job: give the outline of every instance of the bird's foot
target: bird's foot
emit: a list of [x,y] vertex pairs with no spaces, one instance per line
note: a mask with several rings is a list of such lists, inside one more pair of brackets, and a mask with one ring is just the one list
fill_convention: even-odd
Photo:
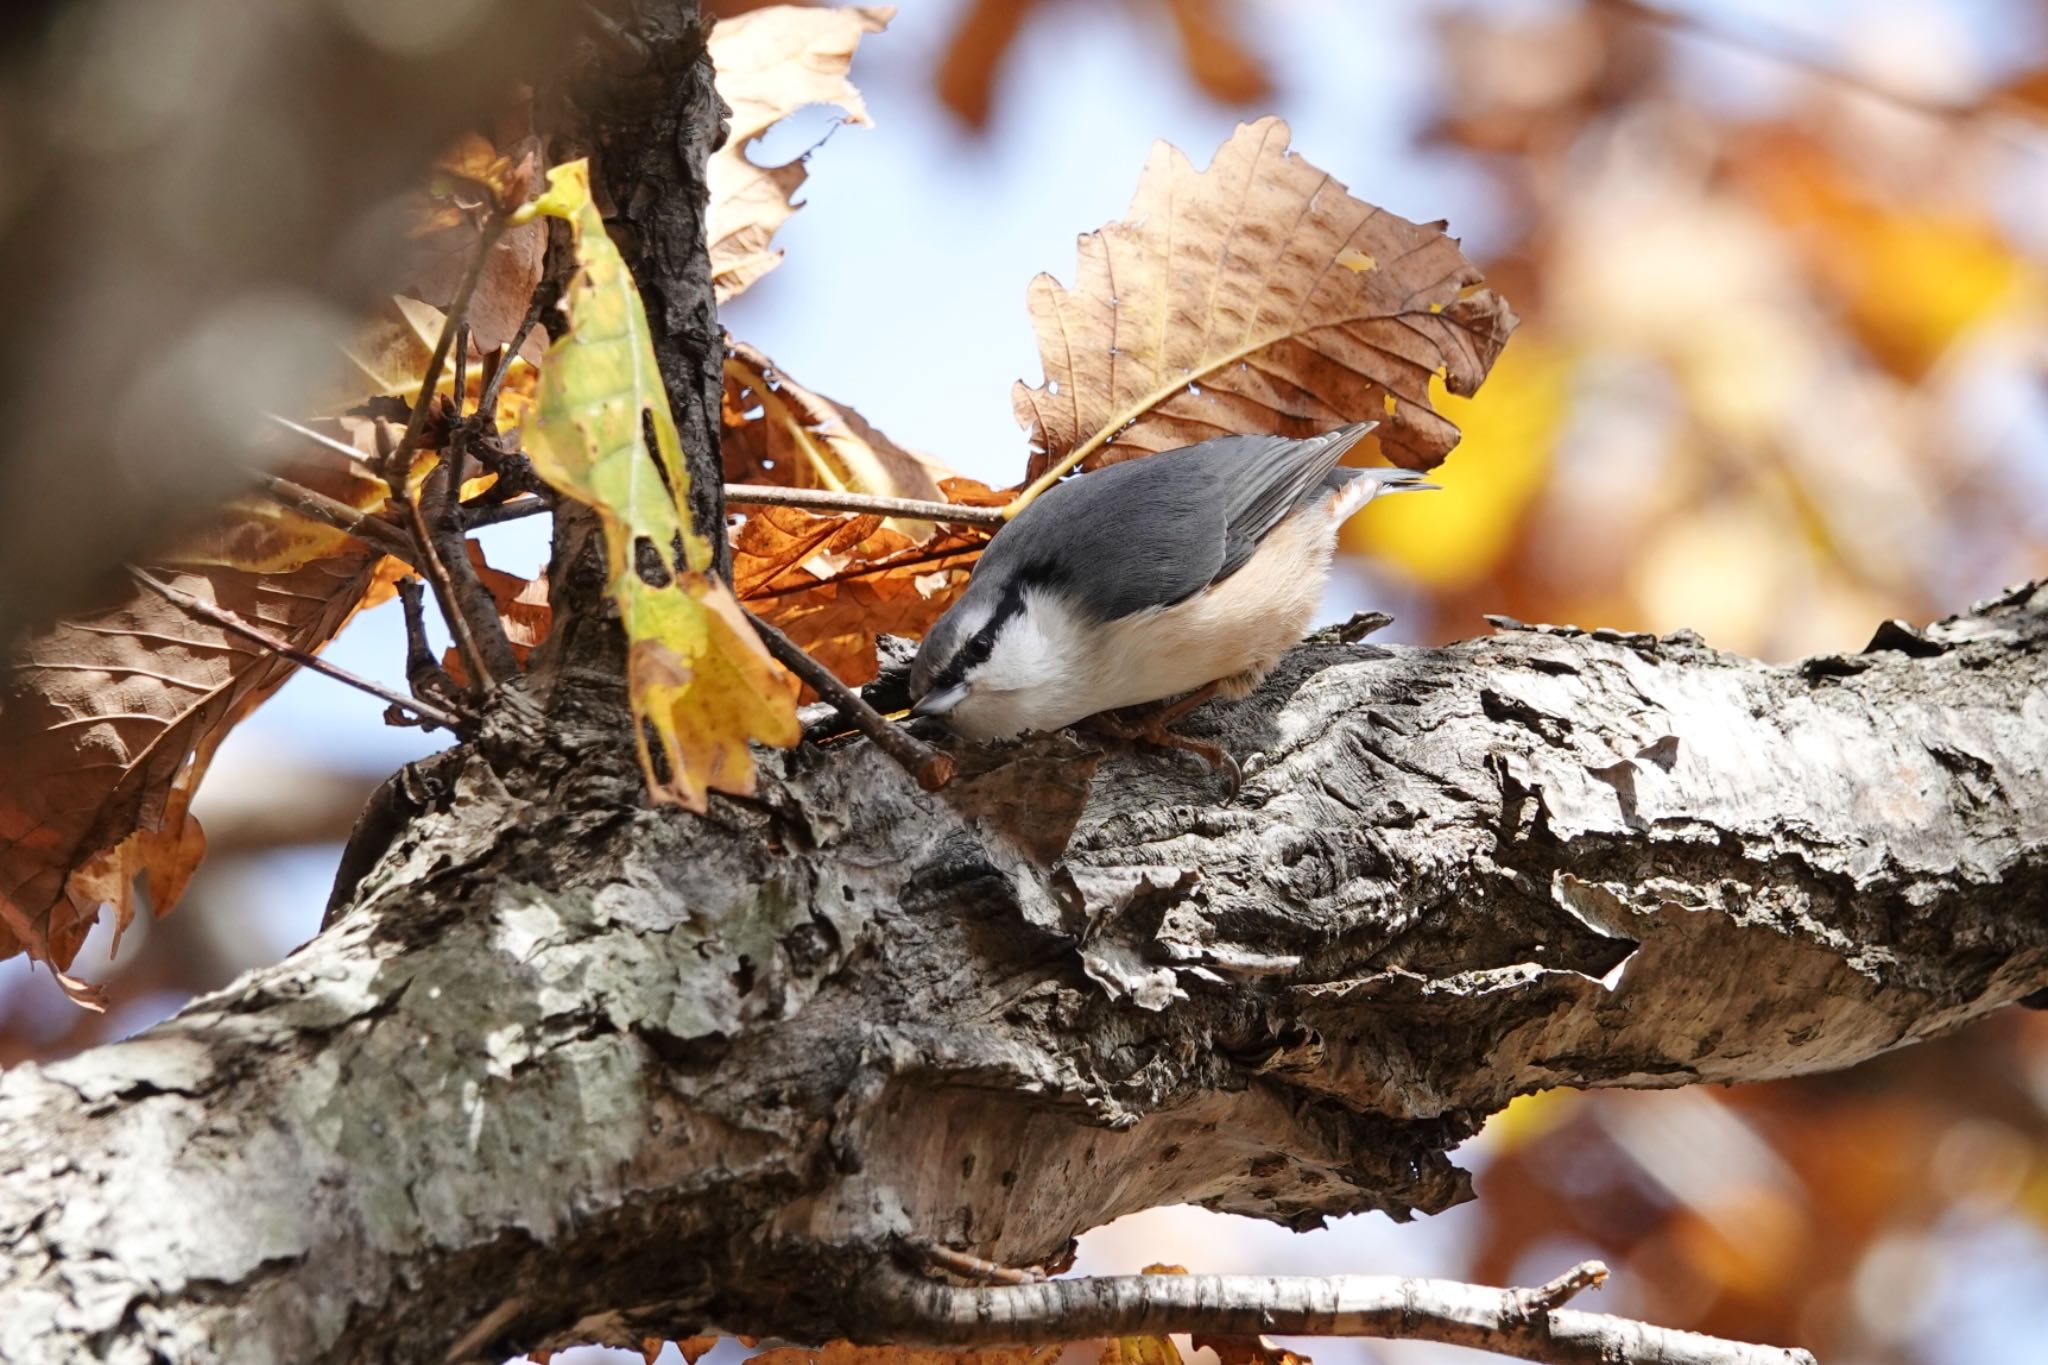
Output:
[[1203,759],[1213,770],[1224,774],[1228,783],[1227,800],[1234,800],[1241,788],[1242,772],[1235,758],[1219,745],[1180,734],[1168,727],[1215,693],[1218,684],[1212,684],[1164,707],[1133,715],[1128,710],[1102,713],[1081,723],[1084,727],[1120,740],[1189,752]]

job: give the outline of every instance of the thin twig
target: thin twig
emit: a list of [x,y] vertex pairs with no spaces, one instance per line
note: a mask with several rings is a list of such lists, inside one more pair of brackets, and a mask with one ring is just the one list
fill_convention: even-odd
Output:
[[1978,112],[1974,106],[1922,95],[1874,80],[1796,49],[1801,40],[1797,34],[1752,16],[1777,46],[1767,46],[1692,15],[1637,0],[1595,0],[1599,4],[1650,26],[1686,33],[1790,67],[1817,78],[1932,117],[1952,119]]
[[458,435],[445,454],[443,464],[430,481],[432,501],[422,512],[422,520],[434,524],[434,556],[447,572],[454,604],[480,658],[493,676],[501,680],[519,675],[521,669],[493,596],[482,582],[469,557],[459,506],[459,474],[463,463],[465,439]]
[[1041,1282],[1049,1278],[1041,1269],[1012,1267],[961,1251],[927,1239],[904,1239],[910,1251],[927,1264],[962,1278],[986,1284],[1028,1284]]
[[302,437],[348,459],[352,471],[371,477],[381,477],[381,472],[372,469],[359,450],[348,444],[276,413],[266,413],[269,420]]
[[1591,1261],[1539,1290],[1496,1289],[1451,1281],[1374,1276],[1141,1275],[1097,1277],[973,1289],[938,1283],[886,1262],[876,1272],[877,1315],[864,1325],[901,1347],[961,1348],[1063,1342],[1095,1337],[1181,1333],[1251,1336],[1268,1333],[1422,1340],[1464,1346],[1552,1365],[1609,1365],[1614,1361],[1656,1361],[1663,1365],[1815,1365],[1805,1350],[1745,1344],[1596,1313],[1530,1306],[1553,1294],[1559,1302],[1603,1279],[1605,1268]]
[[[483,661],[467,617],[461,611],[448,567],[436,548],[434,538],[417,502],[406,489],[406,475],[401,471],[392,485],[392,498],[403,510],[416,547],[420,567],[424,572],[470,677],[473,690],[487,696],[497,688],[498,679]],[[387,456],[398,448],[391,438],[389,424],[380,419],[377,427],[380,447],[390,444]]]
[[960,525],[1001,526],[1005,520],[1002,508],[824,490],[791,488],[769,485],[727,484],[724,491],[727,504],[742,506],[777,506],[910,517]]
[[465,518],[469,527],[473,529],[496,525],[552,510],[554,506],[553,499],[541,496],[528,496],[493,505],[472,506],[465,509]]
[[417,580],[409,577],[398,580],[395,587],[401,601],[407,641],[406,676],[413,695],[433,702],[445,701],[459,706],[460,688],[435,656],[426,636],[422,586]]
[[[463,414],[466,398],[468,359],[472,333],[466,316],[466,302],[456,329],[456,337],[451,350],[451,358],[453,366],[451,392],[454,420],[458,425]],[[455,320],[457,314],[451,309],[450,320]]]
[[409,538],[379,515],[355,507],[281,476],[262,474],[263,487],[275,499],[295,512],[344,532],[409,564],[413,563],[413,551]]
[[420,716],[422,720],[442,726],[459,735],[468,732],[469,719],[440,707],[406,695],[341,668],[250,623],[235,613],[178,589],[131,565],[128,572],[139,582],[195,616],[248,639],[297,664],[306,667]]
[[927,791],[937,791],[951,780],[955,766],[950,756],[930,746],[883,717],[855,692],[774,626],[749,612],[747,616],[772,656],[837,709],[844,718],[904,768]]
[[487,381],[480,398],[477,412],[490,416],[495,423],[496,408],[503,385],[530,331],[538,325],[541,306],[540,292],[538,289],[526,315],[515,331],[505,349],[503,357]]
[[505,215],[493,211],[484,225],[477,253],[453,299],[425,371],[402,438],[386,456],[387,481],[398,487],[409,472],[408,458],[417,447],[422,430],[458,327],[465,325],[468,307],[489,257],[506,228]]

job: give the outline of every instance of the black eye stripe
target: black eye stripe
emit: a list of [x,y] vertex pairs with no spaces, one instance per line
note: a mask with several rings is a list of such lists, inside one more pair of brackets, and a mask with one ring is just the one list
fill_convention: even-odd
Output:
[[1024,609],[1024,591],[1047,580],[1044,575],[1020,575],[1009,582],[987,621],[932,678],[931,690],[935,691],[960,683],[969,671],[987,661],[998,635],[1005,624]]

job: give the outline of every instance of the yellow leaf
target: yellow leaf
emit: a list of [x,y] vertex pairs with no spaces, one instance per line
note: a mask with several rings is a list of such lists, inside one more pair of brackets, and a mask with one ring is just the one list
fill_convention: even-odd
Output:
[[1530,504],[1546,482],[1552,464],[1554,443],[1565,414],[1570,363],[1540,336],[1525,335],[1500,359],[1482,394],[1471,399],[1442,394],[1436,401],[1463,433],[1457,458],[1439,467],[1431,476],[1444,492],[1382,501],[1371,516],[1354,518],[1340,532],[1344,551],[1379,557],[1396,564],[1411,578],[1439,592],[1469,585],[1483,578],[1509,551]]
[[[628,640],[628,688],[644,772],[653,798],[703,811],[711,789],[749,794],[755,786],[749,739],[786,747],[798,741],[794,681],[769,658],[727,587],[707,575],[711,549],[686,514],[689,476],[657,369],[644,305],[589,195],[587,164],[578,161],[549,172],[549,188],[535,209],[570,222],[578,267],[562,302],[569,324],[549,351],[541,373],[528,448],[535,470],[560,493],[593,507],[604,526],[610,587]],[[656,447],[649,451],[642,432],[652,425]]]

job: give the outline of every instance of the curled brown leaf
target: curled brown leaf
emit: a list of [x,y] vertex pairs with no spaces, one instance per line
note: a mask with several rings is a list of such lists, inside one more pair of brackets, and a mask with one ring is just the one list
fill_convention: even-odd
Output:
[[1453,394],[1471,394],[1483,379],[1517,321],[1439,224],[1418,225],[1355,198],[1335,179],[1288,150],[1287,124],[1270,117],[1241,127],[1201,172],[1167,143],[1154,148],[1126,219],[1081,238],[1078,275],[1071,289],[1043,274],[1030,286],[1029,303],[1046,379],[1040,387],[1014,386],[1015,414],[1034,433],[1033,478],[1072,458],[1089,467],[1238,432],[1310,435],[1347,422],[1377,419],[1379,453],[1406,468],[1430,469],[1457,443],[1458,432],[1430,403],[1430,382],[1439,376]]
[[717,74],[717,90],[730,109],[728,139],[710,159],[708,229],[715,290],[721,304],[779,265],[782,253],[769,247],[775,231],[796,211],[791,199],[808,175],[802,156],[776,166],[759,166],[748,157],[749,147],[777,121],[811,104],[839,106],[847,124],[871,124],[859,92],[845,77],[862,35],[882,30],[894,14],[893,6],[821,8],[773,6],[718,22],[707,43]]

